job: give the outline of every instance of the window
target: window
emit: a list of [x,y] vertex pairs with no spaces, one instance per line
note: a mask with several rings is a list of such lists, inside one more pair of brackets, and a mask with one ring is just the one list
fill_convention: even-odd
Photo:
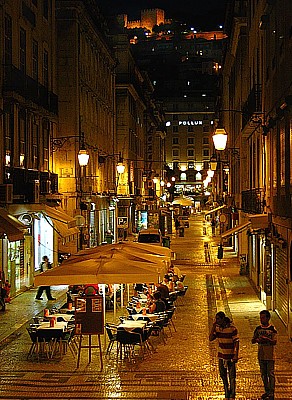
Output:
[[207,149],[205,150],[203,150],[203,157],[209,157],[209,150]]
[[34,80],[38,80],[38,42],[35,40],[33,40],[32,47],[32,76]]
[[32,127],[32,168],[34,169],[38,169],[38,150],[39,146],[38,133],[38,126],[35,124],[33,124]]
[[174,157],[178,157],[179,155],[179,150],[177,149],[173,149],[172,152],[172,156]]
[[179,115],[175,114],[173,116],[173,121],[177,121],[178,120],[178,116]]
[[48,51],[46,50],[44,50],[43,57],[43,85],[46,87],[48,87],[48,80],[49,76],[48,69]]
[[13,142],[12,142],[13,122],[14,122],[13,118],[13,114],[7,113],[6,112],[3,116],[4,127],[5,139],[5,166],[11,166],[11,161]]
[[48,19],[49,9],[49,1],[47,0],[43,0],[43,14],[44,18]]
[[174,129],[172,129],[174,133],[177,133],[178,131],[178,126],[173,126],[172,128]]
[[179,138],[178,137],[174,137],[173,139],[172,137],[172,144],[179,144]]
[[10,16],[9,15],[5,15],[5,23],[4,32],[5,40],[4,38],[5,54],[5,59],[4,61],[5,65],[9,65],[12,64],[12,20]]
[[49,123],[48,121],[44,121],[43,124],[43,136],[42,140],[43,146],[43,166],[45,171],[48,171],[49,169]]
[[188,132],[193,132],[194,130],[194,126],[192,125],[188,125]]
[[194,138],[193,137],[189,137],[187,140],[187,142],[189,145],[194,144]]
[[19,64],[20,70],[24,73],[26,73],[26,32],[24,29],[20,28],[20,38],[19,57]]
[[205,145],[209,145],[209,138],[208,137],[204,137],[203,140],[203,144]]
[[24,168],[25,164],[26,144],[26,117],[25,112],[20,110],[19,113],[18,123],[19,135],[19,166]]
[[203,132],[209,132],[209,126],[205,126],[207,125],[203,126]]
[[188,157],[193,157],[194,155],[194,150],[192,149],[188,149],[187,152]]

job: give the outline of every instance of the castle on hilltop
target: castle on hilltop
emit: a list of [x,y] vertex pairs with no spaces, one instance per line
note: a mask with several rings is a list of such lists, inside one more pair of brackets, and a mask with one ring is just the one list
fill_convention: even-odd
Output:
[[131,21],[128,20],[128,16],[125,14],[121,14],[117,17],[121,25],[128,29],[139,28],[143,28],[148,30],[152,32],[152,30],[155,25],[166,24],[173,22],[169,19],[165,19],[165,14],[164,10],[158,9],[147,9],[141,11],[141,20]]

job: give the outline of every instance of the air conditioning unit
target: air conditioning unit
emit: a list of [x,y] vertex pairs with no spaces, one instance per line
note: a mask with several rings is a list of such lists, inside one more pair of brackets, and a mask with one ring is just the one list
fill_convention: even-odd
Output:
[[3,204],[12,204],[13,202],[13,184],[1,184],[0,187],[0,203]]

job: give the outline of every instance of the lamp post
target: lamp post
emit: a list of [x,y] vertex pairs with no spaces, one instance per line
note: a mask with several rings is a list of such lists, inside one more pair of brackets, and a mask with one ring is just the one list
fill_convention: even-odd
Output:
[[224,128],[217,128],[215,131],[214,135],[212,137],[214,145],[216,151],[218,151],[218,161],[216,156],[214,154],[213,161],[211,157],[210,163],[210,167],[213,171],[217,169],[217,165],[219,164],[219,168],[220,168],[218,176],[218,191],[219,197],[221,197],[223,193],[223,173],[222,164],[220,158],[220,152],[225,150],[227,142],[227,134]]

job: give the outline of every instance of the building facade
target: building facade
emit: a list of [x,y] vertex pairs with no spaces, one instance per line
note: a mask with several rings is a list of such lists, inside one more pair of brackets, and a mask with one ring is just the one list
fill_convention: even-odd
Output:
[[[249,276],[258,290],[259,295],[266,307],[277,312],[286,326],[290,337],[292,320],[291,309],[291,178],[291,72],[292,68],[291,47],[291,26],[292,6],[290,1],[279,2],[267,0],[252,1],[247,4],[237,1],[233,2],[232,12],[227,17],[227,27],[230,38],[228,50],[225,56],[223,94],[221,108],[224,125],[229,136],[227,151],[230,158],[231,192],[232,202],[239,215],[238,235],[233,239],[239,243],[239,253],[247,256]],[[236,160],[232,155],[232,149],[237,151]],[[246,222],[245,229],[240,229]]]

